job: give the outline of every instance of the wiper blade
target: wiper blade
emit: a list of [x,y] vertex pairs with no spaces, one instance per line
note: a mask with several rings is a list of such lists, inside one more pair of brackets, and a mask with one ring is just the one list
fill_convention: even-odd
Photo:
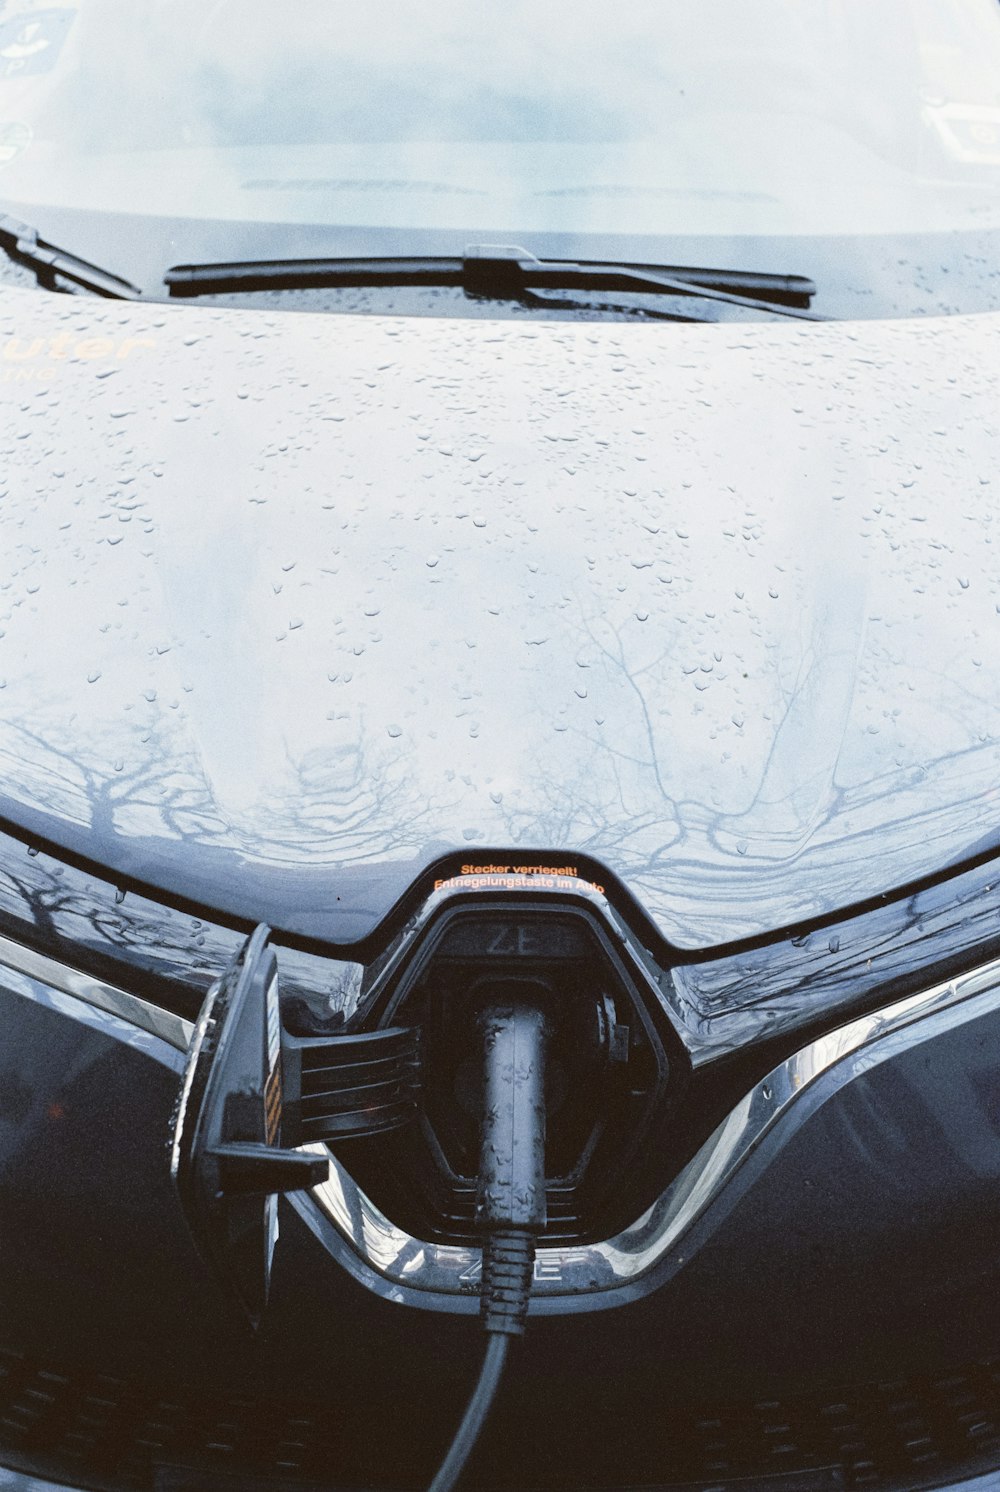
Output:
[[75,284],[103,297],[124,300],[141,299],[141,291],[126,280],[89,262],[40,239],[35,228],[6,214],[0,214],[0,249],[12,260],[33,270],[40,287],[57,291],[57,277]]
[[[704,268],[540,259],[521,247],[502,245],[472,245],[462,257],[324,258],[176,266],[163,276],[171,297],[316,288],[422,285],[463,287],[471,297],[559,304],[534,295],[534,291],[587,289],[664,295],[715,302],[764,311],[774,315],[813,320],[826,319],[807,309],[817,289],[813,281],[801,276]],[[695,314],[674,319],[705,320]]]

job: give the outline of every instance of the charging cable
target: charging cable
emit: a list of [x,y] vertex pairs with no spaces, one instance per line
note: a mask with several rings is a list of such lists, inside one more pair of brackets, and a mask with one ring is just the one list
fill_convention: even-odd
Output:
[[476,1223],[483,1236],[480,1320],[489,1338],[480,1376],[454,1439],[429,1492],[452,1492],[484,1426],[498,1390],[511,1339],[524,1333],[534,1269],[536,1241],[546,1222],[545,1157],[545,1066],[547,1027],[544,1011],[517,996],[524,993],[513,980],[510,999],[503,998],[502,985],[479,1018],[484,1064],[483,1104]]

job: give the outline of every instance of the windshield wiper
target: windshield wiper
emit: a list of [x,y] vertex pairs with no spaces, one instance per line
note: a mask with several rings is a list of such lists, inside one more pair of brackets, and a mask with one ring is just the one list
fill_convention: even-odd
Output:
[[[461,257],[428,257],[274,260],[178,266],[167,271],[163,279],[171,298],[286,289],[391,286],[450,286],[463,288],[471,298],[577,309],[580,303],[555,300],[537,291],[586,290],[660,295],[725,304],[778,316],[812,320],[826,319],[808,309],[817,286],[807,277],[753,271],[582,261],[543,260],[516,245],[471,245]],[[128,280],[41,239],[33,226],[0,213],[0,248],[10,259],[31,269],[41,287],[57,291],[59,278],[106,298],[138,301],[144,293]],[[715,319],[690,307],[690,311],[650,311],[647,315],[694,322]]]
[[0,214],[0,248],[12,260],[34,271],[39,286],[45,289],[58,290],[57,278],[62,278],[106,298],[133,300],[141,298],[140,289],[116,275],[40,239],[35,228],[6,214]]
[[[704,268],[540,259],[517,245],[472,245],[461,257],[323,258],[176,266],[163,276],[171,297],[316,288],[388,286],[458,286],[475,298],[558,305],[565,304],[534,293],[540,290],[587,290],[663,295],[721,303],[787,317],[812,320],[826,319],[807,309],[817,289],[813,281],[801,276]],[[710,318],[694,314],[671,313],[670,319],[700,321]]]

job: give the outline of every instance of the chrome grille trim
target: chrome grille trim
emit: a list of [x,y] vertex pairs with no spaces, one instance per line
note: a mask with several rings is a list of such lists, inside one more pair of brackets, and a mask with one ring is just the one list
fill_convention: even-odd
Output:
[[[790,1118],[799,1100],[819,1078],[842,1066],[844,1083],[902,1051],[1000,1007],[1000,959],[849,1022],[808,1044],[773,1070],[743,1098],[646,1213],[613,1238],[595,1244],[538,1248],[532,1300],[577,1296],[605,1296],[608,1306],[616,1303],[614,1296],[659,1264],[733,1180],[737,1172],[769,1131]],[[416,1239],[387,1219],[334,1156],[329,1180],[313,1190],[311,1196],[356,1260],[358,1277],[391,1298],[419,1303],[419,1292],[450,1296],[477,1296],[480,1250]],[[329,1154],[323,1144],[302,1147],[317,1154]],[[365,1267],[393,1289],[366,1277]]]
[[0,973],[6,967],[122,1020],[158,1038],[177,1050],[186,1052],[194,1028],[192,1023],[137,996],[73,968],[48,956],[0,935]]

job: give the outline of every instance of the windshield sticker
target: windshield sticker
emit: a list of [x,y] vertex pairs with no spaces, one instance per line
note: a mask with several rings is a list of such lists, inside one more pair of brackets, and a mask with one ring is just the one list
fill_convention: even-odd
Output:
[[0,79],[35,75],[47,72],[54,66],[76,13],[73,9],[60,8],[34,11],[0,22]]
[[21,123],[0,124],[0,167],[18,156],[31,144],[33,137],[33,132],[27,124]]
[[928,107],[926,112],[952,155],[963,162],[994,165],[1000,163],[1000,109],[986,105],[952,103]]
[[542,865],[470,864],[462,865],[458,875],[435,880],[433,890],[537,890],[574,891],[587,890],[604,894],[604,886],[578,875],[576,864],[557,866]]

